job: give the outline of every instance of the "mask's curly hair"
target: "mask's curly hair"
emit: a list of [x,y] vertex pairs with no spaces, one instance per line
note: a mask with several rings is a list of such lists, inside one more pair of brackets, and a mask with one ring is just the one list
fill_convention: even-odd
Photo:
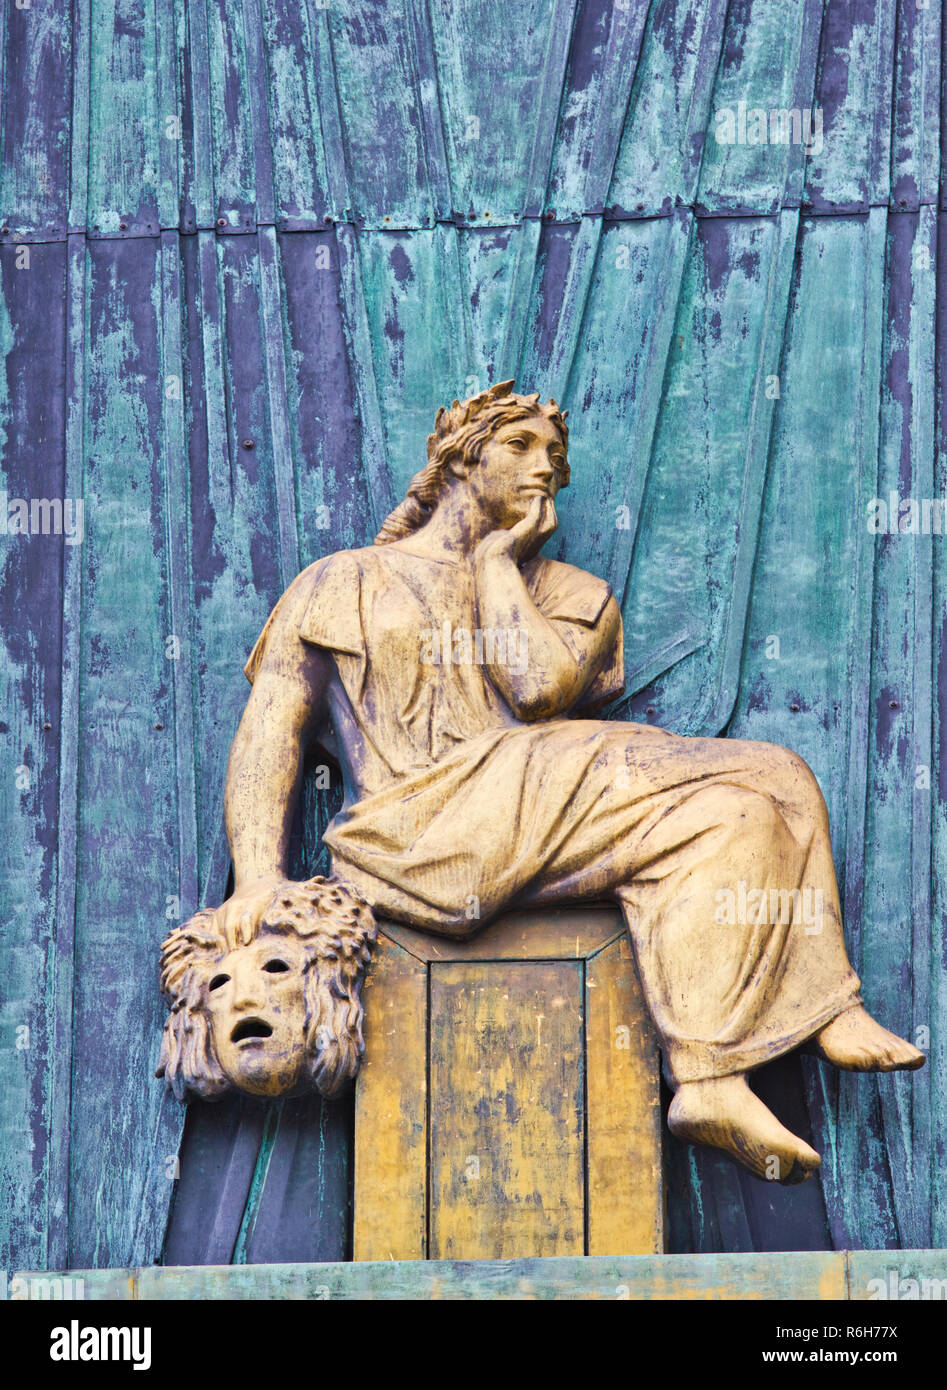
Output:
[[[495,385],[463,402],[455,400],[450,408],[441,407],[437,413],[434,431],[427,439],[427,464],[411,481],[405,498],[387,517],[373,543],[381,545],[398,540],[416,531],[428,521],[444,486],[448,464],[456,457],[470,466],[479,463],[483,448],[498,430],[508,424],[540,414],[549,419],[559,431],[564,447],[568,447],[568,429],[565,423],[567,412],[561,411],[554,400],[540,406],[538,392],[526,397],[512,392],[513,379]],[[566,463],[560,482],[561,487],[569,485],[569,469]]]
[[306,948],[304,988],[307,1060],[304,1081],[328,1098],[355,1076],[363,1053],[361,983],[378,933],[371,909],[352,889],[337,881],[316,876],[307,882],[285,882],[225,930],[223,909],[204,909],[173,931],[162,944],[160,983],[171,1010],[164,1026],[158,1076],[163,1078],[180,1101],[192,1096],[215,1100],[233,1087],[217,1060],[206,1010],[207,987],[222,956],[255,940],[262,932],[297,935]]

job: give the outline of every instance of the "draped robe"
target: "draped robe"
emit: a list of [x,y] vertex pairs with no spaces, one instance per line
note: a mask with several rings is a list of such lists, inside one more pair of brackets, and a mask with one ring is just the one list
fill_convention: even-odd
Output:
[[[333,657],[328,697],[330,733],[344,777],[344,805],[324,834],[336,876],[360,890],[378,913],[428,931],[465,937],[509,907],[612,898],[622,909],[672,1085],[747,1071],[797,1046],[840,1012],[860,1002],[859,983],[846,957],[825,802],[808,765],[786,749],[760,742],[683,737],[653,726],[586,717],[623,689],[622,630],[569,716],[527,723],[517,719],[491,681],[478,631],[472,568],[388,545],[331,554],[298,577],[308,596],[298,637]],[[532,600],[577,658],[589,647],[581,639],[600,622],[611,592],[607,583],[572,566],[537,557],[521,568]],[[263,659],[275,610],[246,665],[251,682]],[[512,640],[505,653],[513,660],[524,654]]]

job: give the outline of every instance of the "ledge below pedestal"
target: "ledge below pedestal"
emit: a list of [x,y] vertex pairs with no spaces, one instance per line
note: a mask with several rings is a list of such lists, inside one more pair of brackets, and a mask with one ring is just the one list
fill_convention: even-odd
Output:
[[318,1300],[756,1300],[947,1301],[947,1250],[885,1251],[799,1252],[563,1257],[485,1261],[411,1260],[312,1264],[148,1267],[133,1269],[72,1270],[64,1274],[33,1272],[11,1276],[8,1297],[98,1300]]

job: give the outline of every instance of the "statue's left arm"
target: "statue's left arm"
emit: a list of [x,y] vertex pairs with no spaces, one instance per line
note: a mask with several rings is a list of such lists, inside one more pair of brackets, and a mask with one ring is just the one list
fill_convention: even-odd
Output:
[[519,719],[530,722],[562,715],[579,703],[613,652],[621,624],[619,608],[613,596],[609,596],[595,622],[570,628],[572,640],[568,644],[554,622],[536,604],[519,563],[538,538],[540,545],[555,526],[555,513],[549,500],[552,525],[537,525],[535,503],[525,521],[507,531],[495,532],[477,547],[475,562],[478,621],[481,629],[519,633],[521,647],[525,641],[525,661],[514,663],[500,660],[487,664],[491,680]]

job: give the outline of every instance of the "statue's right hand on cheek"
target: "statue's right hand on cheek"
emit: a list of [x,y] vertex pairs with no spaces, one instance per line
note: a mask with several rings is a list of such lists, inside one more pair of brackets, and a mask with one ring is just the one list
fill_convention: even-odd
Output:
[[533,557],[557,528],[558,522],[553,499],[547,495],[536,495],[531,498],[529,507],[524,517],[510,528],[491,532],[476,546],[475,561],[478,566],[497,558],[508,558],[519,566]]

